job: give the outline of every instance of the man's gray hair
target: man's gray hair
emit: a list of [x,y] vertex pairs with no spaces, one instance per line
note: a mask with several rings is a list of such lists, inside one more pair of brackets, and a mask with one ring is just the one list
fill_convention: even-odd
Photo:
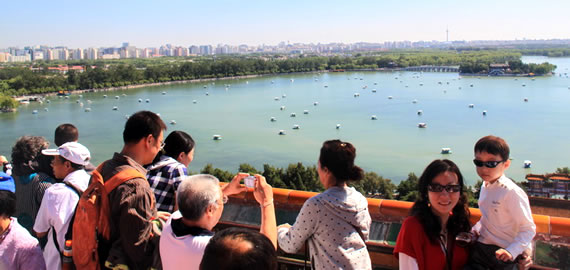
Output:
[[186,177],[179,185],[176,196],[179,210],[184,218],[193,221],[199,220],[206,212],[208,206],[213,205],[218,208],[217,202],[220,198],[220,193],[219,180],[214,176],[207,174],[199,174]]

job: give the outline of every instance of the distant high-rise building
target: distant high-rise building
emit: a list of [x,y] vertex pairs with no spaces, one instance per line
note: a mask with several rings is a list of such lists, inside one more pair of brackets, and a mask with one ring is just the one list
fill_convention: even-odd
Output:
[[4,52],[0,52],[0,62],[7,62],[10,55],[9,53]]
[[96,60],[99,59],[99,50],[96,48],[89,48],[84,50],[86,51],[84,55],[86,59],[92,60]]
[[72,51],[72,56],[71,56],[73,60],[79,60],[83,59],[83,50],[81,49],[76,49]]
[[128,42],[123,42],[122,44],[122,48],[125,48],[130,46],[130,43]]
[[210,45],[201,45],[200,48],[200,54],[203,55],[212,55],[213,51],[212,50],[212,46]]
[[189,47],[189,54],[193,55],[197,55],[200,54],[200,48],[197,46],[193,45]]
[[33,52],[32,57],[32,61],[41,60],[45,59],[44,58],[44,52],[41,50],[37,50]]

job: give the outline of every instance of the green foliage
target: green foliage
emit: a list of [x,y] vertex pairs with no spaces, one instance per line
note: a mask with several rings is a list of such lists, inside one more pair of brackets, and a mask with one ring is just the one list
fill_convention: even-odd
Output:
[[418,178],[413,172],[409,174],[407,179],[402,181],[398,186],[397,189],[397,193],[398,193],[396,197],[397,200],[409,201],[414,202],[418,196],[418,188],[419,190],[418,183]]
[[228,171],[222,170],[217,168],[213,168],[212,164],[207,164],[200,172],[200,173],[205,174],[209,174],[214,176],[218,178],[220,181],[225,182],[229,182],[236,175]]
[[556,173],[570,174],[570,168],[568,167],[565,167],[561,168],[557,168]]
[[385,179],[373,172],[367,172],[362,180],[356,183],[349,184],[367,197],[372,197],[390,199],[394,199],[394,190],[396,189],[396,185],[393,184],[390,179]]
[[481,187],[483,183],[483,181],[482,180],[478,180],[475,184],[474,186],[468,186],[464,191],[466,194],[469,207],[478,208],[478,200],[480,196]]
[[[424,65],[459,65],[462,73],[487,73],[490,63],[511,63],[513,72],[545,74],[553,70],[555,66],[547,63],[537,64],[524,64],[520,62],[521,52],[528,54],[532,51],[516,50],[477,50],[464,48],[460,51],[452,50],[399,50],[387,52],[326,57],[306,55],[302,57],[287,57],[279,55],[217,56],[186,58],[163,57],[159,58],[143,59],[93,60],[35,62],[31,67],[39,69],[32,71],[27,65],[17,65],[0,69],[0,94],[11,95],[21,95],[54,92],[61,90],[89,89],[155,82],[164,82],[182,80],[227,77],[260,74],[268,74],[343,69],[347,70],[360,69],[393,68]],[[84,72],[69,71],[65,74],[48,72],[47,67],[58,65],[79,65],[85,68]],[[564,50],[552,51],[565,56]]]
[[0,94],[0,111],[9,111],[17,108],[19,104],[16,100],[9,96],[5,96]]
[[245,163],[243,163],[239,165],[239,167],[238,172],[242,172],[251,174],[252,175],[256,174],[260,174],[254,167],[249,164]]

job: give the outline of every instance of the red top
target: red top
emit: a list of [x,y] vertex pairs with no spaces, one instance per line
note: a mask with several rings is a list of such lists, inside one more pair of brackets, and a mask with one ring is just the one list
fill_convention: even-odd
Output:
[[[398,253],[401,252],[416,259],[418,266],[420,270],[441,270],[446,268],[446,258],[441,246],[438,242],[434,243],[430,242],[430,241],[418,219],[413,216],[411,216],[405,219],[399,233],[394,251],[394,255],[398,258]],[[452,269],[462,269],[467,262],[468,256],[468,250],[455,244],[453,250],[453,254]]]

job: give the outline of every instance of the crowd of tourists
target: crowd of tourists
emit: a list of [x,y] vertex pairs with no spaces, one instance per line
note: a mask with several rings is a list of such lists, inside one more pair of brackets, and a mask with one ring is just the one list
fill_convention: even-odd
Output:
[[[123,131],[123,148],[109,159],[94,167],[89,149],[78,141],[80,132],[71,124],[62,124],[56,128],[54,141],[57,148],[51,149],[46,138],[35,136],[22,136],[13,146],[10,160],[0,155],[3,170],[0,174],[0,269],[263,269],[278,269],[277,248],[293,254],[305,248],[308,260],[314,269],[373,269],[371,258],[367,248],[372,222],[366,198],[349,185],[364,178],[363,170],[355,164],[356,150],[351,143],[338,140],[325,140],[320,151],[317,168],[320,181],[326,191],[307,200],[299,211],[295,223],[277,226],[272,188],[261,174],[253,175],[253,191],[244,186],[244,178],[252,179],[248,173],[237,173],[229,183],[222,185],[216,177],[205,174],[189,175],[187,168],[194,158],[195,141],[184,131],[174,131],[164,138],[166,126],[157,114],[149,111],[139,111],[128,118]],[[476,171],[484,181],[479,200],[482,217],[473,227],[470,222],[463,177],[457,166],[451,160],[435,160],[428,165],[419,179],[417,199],[401,228],[394,251],[401,269],[526,269],[531,265],[532,241],[536,231],[527,196],[504,172],[510,165],[508,144],[500,137],[486,136],[477,141],[474,151]],[[214,232],[229,196],[252,191],[261,213],[260,231],[240,228],[230,228]]]

